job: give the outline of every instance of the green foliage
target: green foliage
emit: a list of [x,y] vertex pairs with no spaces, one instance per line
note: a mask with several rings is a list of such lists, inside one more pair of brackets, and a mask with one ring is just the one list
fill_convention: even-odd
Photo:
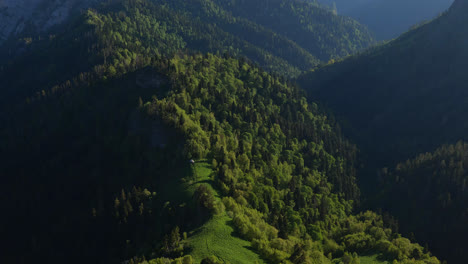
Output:
[[[193,259],[190,255],[186,255],[186,256],[179,258],[173,259],[165,258],[161,258],[155,259],[148,261],[145,260],[140,262],[133,262],[136,264],[195,264],[194,260]],[[129,262],[132,263],[133,259]]]
[[[350,215],[352,203],[343,197],[359,197],[353,176],[354,167],[339,155],[354,157],[354,147],[341,139],[321,113],[309,109],[301,92],[289,84],[248,64],[232,58],[220,58],[209,54],[204,56],[199,55],[174,57],[171,62],[169,75],[173,85],[171,93],[164,99],[155,99],[146,108],[146,113],[162,118],[166,124],[182,132],[188,143],[204,145],[204,156],[211,158],[215,173],[213,178],[221,193],[226,210],[240,236],[252,242],[252,246],[267,262],[280,263],[288,260],[297,261],[313,258],[317,263],[330,263],[325,253],[336,257],[347,263],[357,263],[359,258],[346,252],[363,253],[379,251],[391,258],[409,262],[430,260],[430,256],[422,252],[420,246],[402,240],[389,229],[384,227],[382,218],[374,213],[368,212],[354,216]],[[200,185],[195,192],[205,208],[213,208],[215,197],[207,185]],[[193,156],[195,149],[186,151],[187,158]],[[415,249],[422,254],[412,255]],[[388,243],[388,247],[381,246],[383,242]],[[176,70],[183,67],[184,71]]]
[[381,256],[377,255],[373,254],[375,255],[370,255],[362,256],[358,257],[360,258],[360,263],[363,264],[388,264],[392,263],[384,260],[383,261]]
[[214,255],[222,257],[222,259],[231,263],[263,263],[257,253],[256,253],[250,249],[251,246],[249,242],[236,236],[236,232],[232,226],[232,219],[225,215],[219,215],[212,218],[201,227],[190,234],[187,240],[188,250],[189,254],[193,256],[195,260],[199,261],[206,257],[214,254]]
[[[464,164],[461,158],[455,157],[444,146],[434,159],[429,153],[414,159],[418,154],[432,151],[444,144],[453,144],[460,140],[467,140],[468,123],[466,117],[468,113],[466,91],[468,60],[466,14],[468,8],[464,1],[456,1],[452,8],[434,20],[410,31],[395,40],[356,56],[319,68],[300,78],[301,85],[334,111],[337,116],[346,120],[347,125],[344,130],[362,149],[365,166],[361,171],[363,191],[369,199],[369,207],[387,209],[400,220],[402,231],[409,235],[412,231],[420,241],[427,242],[435,252],[450,262],[465,263],[468,259],[462,247],[466,230],[461,223],[466,219],[466,209],[461,205],[466,197],[460,193],[464,186]],[[381,173],[381,178],[374,173],[384,167],[395,168]],[[397,163],[411,158],[408,162]]]
[[[398,218],[405,225],[400,228],[405,232],[413,232],[422,241],[426,241],[443,252],[451,252],[458,248],[462,248],[466,244],[464,238],[468,232],[465,224],[468,219],[465,208],[468,197],[465,190],[468,178],[467,169],[468,159],[467,161],[468,143],[459,142],[455,145],[445,145],[431,153],[421,154],[415,158],[399,164],[393,169],[383,169],[380,174],[381,184],[383,188],[381,203],[387,205],[388,210]],[[450,254],[452,258],[462,258],[461,254],[455,252]],[[456,242],[456,246],[444,244],[447,239]],[[443,230],[445,232],[429,233],[425,230]],[[418,250],[413,250],[412,254],[417,255],[422,253]],[[417,192],[411,191],[415,189],[421,190]],[[423,221],[423,219],[431,219],[431,221]]]
[[201,207],[210,211],[211,213],[216,215],[224,212],[224,206],[216,200],[213,192],[209,187],[204,184],[200,184],[197,188],[194,195],[194,199],[198,202]]
[[[0,102],[8,103],[14,98],[17,103],[36,96],[36,92],[56,93],[71,88],[62,84],[69,80],[72,86],[76,86],[72,78],[88,83],[95,79],[92,75],[97,75],[99,79],[122,75],[126,72],[149,64],[149,59],[177,53],[186,50],[216,53],[248,58],[268,70],[278,72],[288,76],[297,76],[302,72],[332,58],[345,56],[366,48],[373,43],[373,39],[367,29],[353,20],[335,15],[315,5],[297,0],[291,1],[269,1],[261,0],[242,2],[233,2],[221,0],[172,1],[162,0],[155,1],[117,0],[104,3],[94,10],[89,10],[70,24],[64,32],[54,32],[47,36],[38,36],[25,52],[17,56],[11,56],[12,60],[2,60],[0,74],[0,83],[9,99]],[[272,13],[257,17],[255,10],[264,10],[267,6]],[[286,15],[291,24],[278,23]],[[24,80],[18,83],[18,79]]]
[[[238,263],[263,263],[257,254],[250,250],[250,243],[236,236],[232,223],[232,218],[226,215],[225,211],[219,212],[211,211],[214,215],[204,225],[188,234],[188,238],[184,241],[187,245],[191,256],[198,262],[207,257],[214,255],[222,257],[223,260],[233,264]],[[196,181],[186,184],[186,188],[192,195],[200,186],[204,186],[210,190],[214,195],[214,203],[220,206],[225,206],[220,200],[216,191],[210,183],[212,183],[211,177],[213,172],[209,164],[203,161],[197,161],[193,166],[192,174],[187,178],[191,179],[195,178]]]
[[[262,0],[252,1],[244,1],[212,1],[218,2],[235,16],[245,17],[292,40],[319,59],[325,62],[338,57],[344,57],[354,53],[367,47],[373,42],[373,38],[366,27],[347,17],[335,15],[333,12],[320,8],[309,1]],[[259,13],[258,10],[265,10]],[[285,24],[283,21],[289,21]]]
[[144,214],[151,213],[152,201],[154,195],[147,189],[142,190],[142,188],[136,187],[134,186],[131,192],[127,192],[122,188],[120,195],[114,199],[114,216],[121,222],[127,223],[128,216],[132,216],[132,214],[136,214],[142,217]]
[[[370,171],[394,164],[425,152],[431,151],[443,144],[465,140],[468,124],[465,117],[468,111],[465,101],[465,87],[468,80],[466,73],[468,57],[468,51],[466,47],[468,31],[463,25],[467,22],[467,18],[461,14],[467,10],[463,8],[453,8],[433,21],[407,32],[399,38],[359,54],[326,66],[317,68],[299,78],[300,86],[309,91],[315,100],[319,100],[332,110],[338,117],[346,120],[345,133],[355,141],[364,153]],[[371,175],[366,181],[371,187],[376,183]],[[435,130],[435,124],[441,128]]]
[[208,257],[202,260],[201,264],[222,264],[226,262],[220,260],[216,257],[214,256],[210,256],[212,257]]
[[178,226],[176,226],[171,232],[171,233],[165,236],[163,243],[162,253],[167,256],[178,256],[183,255],[184,246],[181,242],[180,234],[180,230]]
[[[1,146],[0,153],[5,163],[6,184],[5,197],[13,197],[7,208],[15,212],[30,214],[22,229],[14,231],[14,236],[28,242],[21,252],[42,253],[53,247],[73,255],[102,257],[101,262],[116,262],[136,256],[154,258],[149,263],[192,263],[214,255],[233,263],[305,263],[358,262],[356,255],[377,251],[402,263],[438,262],[416,245],[400,237],[385,227],[380,216],[370,212],[352,216],[353,205],[359,203],[360,193],[356,183],[356,148],[342,137],[339,126],[315,104],[307,101],[305,93],[283,78],[253,65],[252,61],[281,74],[293,76],[325,59],[346,55],[368,45],[372,39],[350,19],[342,18],[302,1],[241,2],[250,9],[243,16],[236,1],[169,1],[126,0],[107,2],[97,10],[90,10],[74,22],[80,27],[50,41],[45,40],[32,47],[28,54],[1,68],[0,82],[8,84],[7,92],[16,94],[19,99],[9,103],[11,112],[2,112]],[[73,53],[72,61],[76,64],[54,58],[41,63],[42,53],[48,55]],[[37,68],[42,80],[36,85],[24,77]],[[282,14],[292,21],[292,29],[277,22]],[[255,16],[259,5],[268,5],[266,14]],[[144,188],[157,191],[158,195],[149,194]],[[190,159],[196,159],[194,166],[187,163]],[[198,54],[196,50],[215,53]],[[24,66],[24,73],[14,74]],[[131,191],[131,186],[143,186]]]

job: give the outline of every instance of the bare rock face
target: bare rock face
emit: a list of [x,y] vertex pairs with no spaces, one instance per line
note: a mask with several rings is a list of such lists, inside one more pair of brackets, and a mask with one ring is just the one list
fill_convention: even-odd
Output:
[[27,28],[34,30],[41,31],[49,29],[50,27],[64,22],[71,14],[98,2],[98,0],[0,0],[0,43],[7,39],[7,38],[21,33]]

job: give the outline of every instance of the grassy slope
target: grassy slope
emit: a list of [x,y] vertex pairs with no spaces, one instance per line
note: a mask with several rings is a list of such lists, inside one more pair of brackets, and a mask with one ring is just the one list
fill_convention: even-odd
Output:
[[372,255],[368,256],[360,256],[360,264],[390,264],[390,262],[382,260],[379,259],[379,255]]
[[[232,264],[253,263],[264,263],[257,254],[250,249],[250,242],[244,240],[234,236],[234,229],[230,223],[232,219],[224,213],[220,215],[214,216],[200,228],[191,232],[187,241],[189,245],[193,250],[189,253],[195,260],[197,264],[204,258],[214,255],[224,261]],[[193,167],[193,180],[186,182],[188,192],[193,194],[197,186],[204,183],[209,185],[219,200],[219,195],[213,187],[213,182],[211,177],[212,173],[211,165],[204,161],[198,161]]]
[[[235,236],[233,226],[230,224],[231,218],[224,213],[221,215],[215,216],[201,227],[189,233],[187,241],[189,245],[193,250],[189,253],[195,260],[198,264],[204,258],[214,255],[222,260],[233,264],[254,263],[265,263],[258,255],[250,249],[250,242],[246,241]],[[213,185],[211,165],[205,161],[199,161],[193,167],[192,174],[187,178],[192,179],[185,183],[185,189],[188,195],[192,196],[198,185],[205,183],[212,189],[218,199],[220,197]],[[389,264],[389,261],[380,260],[378,255],[371,255],[367,256],[360,256],[360,264]]]
[[193,251],[189,253],[196,261],[198,263],[204,258],[213,255],[226,262],[234,264],[251,263],[264,263],[256,253],[250,250],[250,242],[246,241],[234,236],[233,235],[234,230],[230,224],[231,218],[224,214],[219,216],[215,216],[203,226],[197,230],[193,232],[193,236],[188,238],[189,245],[193,247]]

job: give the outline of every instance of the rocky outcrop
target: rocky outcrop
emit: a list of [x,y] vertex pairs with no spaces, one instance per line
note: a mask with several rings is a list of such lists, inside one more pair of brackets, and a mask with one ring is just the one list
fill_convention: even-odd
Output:
[[71,14],[96,3],[99,0],[0,0],[0,42],[2,42],[11,36],[17,35],[28,29],[40,32],[48,29],[52,26],[63,23]]

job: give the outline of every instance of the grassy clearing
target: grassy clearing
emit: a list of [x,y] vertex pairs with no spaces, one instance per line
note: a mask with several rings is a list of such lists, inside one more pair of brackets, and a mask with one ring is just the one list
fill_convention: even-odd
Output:
[[213,172],[210,165],[205,161],[200,161],[193,165],[189,165],[183,164],[179,167],[174,169],[171,176],[160,190],[158,190],[158,196],[165,201],[169,201],[173,204],[185,204],[191,200],[197,187],[201,184],[205,183],[216,195],[216,197],[220,197],[216,191],[212,186],[213,182],[211,178]]
[[250,249],[250,242],[244,240],[237,237],[233,236],[234,230],[230,224],[231,218],[226,215],[221,215],[219,216],[215,216],[203,226],[194,232],[194,233],[187,241],[193,249],[189,254],[199,263],[204,258],[213,255],[226,262],[233,264],[256,263],[264,263],[257,254]]
[[186,178],[185,188],[189,196],[192,196],[198,186],[202,184],[207,184],[208,187],[215,193],[215,197],[219,199],[220,197],[216,190],[213,186],[214,184],[212,175],[213,173],[211,166],[207,161],[203,160],[199,161],[193,165],[191,165],[191,170]]
[[[188,253],[195,259],[196,263],[200,263],[202,259],[213,255],[226,262],[233,264],[256,263],[264,263],[257,254],[250,249],[250,242],[234,236],[234,229],[230,223],[232,219],[224,213],[221,215],[213,216],[210,220],[201,227],[189,233],[188,244],[193,250]],[[198,185],[203,184],[207,184],[214,192],[217,199],[220,199],[219,195],[213,187],[212,172],[211,165],[205,161],[199,161],[192,167],[192,175],[189,176],[186,185],[186,190],[189,194],[193,194]]]
[[379,258],[379,255],[375,254],[376,255],[364,256],[360,256],[360,263],[363,264],[390,264],[392,263],[384,260],[380,260]]
[[[202,259],[213,255],[224,261],[232,264],[257,263],[265,263],[258,254],[251,250],[249,242],[240,238],[235,236],[235,232],[231,223],[232,219],[224,213],[221,215],[214,216],[201,227],[193,231],[188,233],[186,244],[193,250],[186,252],[193,257],[196,263],[200,263]],[[185,175],[181,183],[180,177],[168,183],[163,190],[165,198],[172,201],[185,202],[192,197],[195,191],[199,185],[204,184],[211,188],[217,199],[221,198],[214,187],[213,176],[213,172],[210,164],[205,160],[201,160],[192,165],[188,168],[184,167],[179,168],[179,174]],[[390,262],[379,259],[379,255],[375,254],[376,255],[360,256],[360,264],[392,264]]]

